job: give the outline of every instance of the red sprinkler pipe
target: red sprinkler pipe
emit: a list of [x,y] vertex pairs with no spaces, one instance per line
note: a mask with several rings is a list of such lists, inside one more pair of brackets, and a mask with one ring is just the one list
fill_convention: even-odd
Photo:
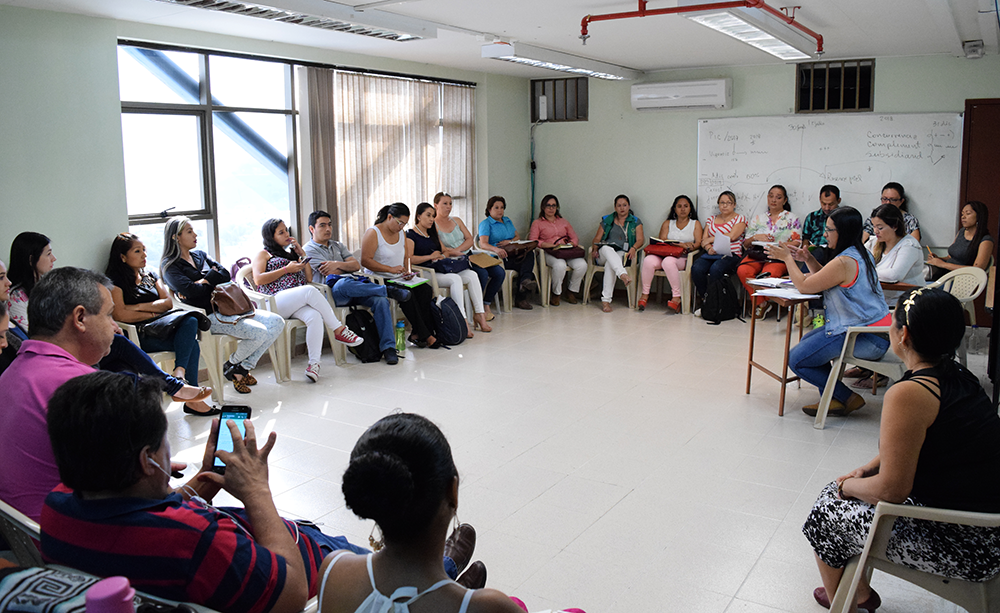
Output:
[[772,14],[791,26],[796,28],[817,41],[817,53],[823,53],[823,36],[797,22],[794,17],[790,17],[768,5],[762,0],[736,0],[678,7],[655,9],[650,10],[646,8],[647,0],[638,0],[638,10],[634,11],[595,15],[586,15],[581,22],[581,37],[584,45],[589,37],[588,30],[588,25],[592,22],[691,12],[697,11],[722,10],[733,8],[755,8]]

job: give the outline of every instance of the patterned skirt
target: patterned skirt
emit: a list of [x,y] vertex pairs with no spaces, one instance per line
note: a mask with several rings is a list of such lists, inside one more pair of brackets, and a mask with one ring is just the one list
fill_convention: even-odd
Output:
[[[989,528],[948,524],[908,518],[897,518],[893,526],[893,534],[888,543],[887,556],[890,561],[922,571],[968,581],[982,582],[1000,573],[1000,528]],[[822,489],[802,529],[820,560],[834,568],[843,568],[850,558],[862,553],[874,516],[875,506],[858,500],[843,500],[838,496],[836,483],[832,482]],[[904,504],[920,504],[909,498]]]

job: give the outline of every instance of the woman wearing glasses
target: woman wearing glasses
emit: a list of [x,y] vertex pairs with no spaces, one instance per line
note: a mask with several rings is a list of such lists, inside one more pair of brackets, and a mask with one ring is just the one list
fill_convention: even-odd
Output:
[[[408,222],[410,215],[410,209],[402,202],[384,206],[378,213],[374,226],[366,231],[362,239],[361,263],[366,273],[387,277],[387,283],[408,273],[404,265],[406,250],[406,239],[402,232]],[[409,341],[419,347],[439,348],[443,345],[433,336],[436,333],[431,305],[433,298],[433,290],[427,282],[410,288],[400,285],[404,289],[409,289],[411,296],[409,300],[400,303],[400,307],[412,327]]]
[[[912,236],[919,242],[921,238],[921,234],[917,218],[908,212],[908,203],[903,186],[896,182],[889,182],[883,187],[881,195],[881,205],[890,204],[900,209],[903,214],[906,233]],[[863,230],[863,242],[865,242],[874,234],[874,230],[871,219],[866,219]]]
[[[826,221],[826,233],[830,258],[826,265],[820,265],[808,250],[786,243],[780,243],[766,247],[769,258],[784,261],[795,288],[805,294],[823,294],[826,307],[826,325],[808,332],[789,353],[788,363],[792,370],[803,379],[817,387],[822,394],[831,370],[831,361],[840,355],[849,327],[874,325],[887,318],[888,310],[871,256],[861,241],[862,215],[853,207],[840,207],[832,212]],[[864,406],[864,398],[837,381],[829,411],[829,415],[845,415]],[[888,348],[888,340],[876,334],[860,334],[857,339],[853,354],[862,359],[878,360],[883,356]],[[818,403],[802,407],[807,415],[817,415]],[[810,272],[802,273],[795,261],[805,262]]]
[[545,264],[552,269],[550,304],[557,307],[560,303],[564,279],[568,269],[572,270],[569,285],[569,291],[566,296],[567,302],[574,304],[578,302],[578,294],[587,269],[587,261],[582,257],[564,259],[554,255],[559,253],[556,249],[565,246],[579,249],[579,238],[568,221],[561,216],[557,196],[549,194],[542,199],[541,209],[538,219],[532,223],[528,239],[538,241],[538,246],[544,250]]

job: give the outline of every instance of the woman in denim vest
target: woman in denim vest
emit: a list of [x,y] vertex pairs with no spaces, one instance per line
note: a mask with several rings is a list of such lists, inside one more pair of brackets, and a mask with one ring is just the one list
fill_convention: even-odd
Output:
[[[825,222],[830,260],[821,266],[808,251],[789,244],[781,244],[767,248],[769,257],[783,261],[787,266],[790,278],[800,293],[823,294],[826,307],[826,324],[808,333],[789,353],[789,367],[803,379],[819,388],[822,393],[831,369],[831,361],[840,355],[849,327],[873,325],[887,319],[888,310],[876,273],[874,262],[862,242],[863,218],[853,207],[841,207],[831,213]],[[839,381],[834,389],[829,415],[845,415],[862,407],[866,401]],[[853,351],[858,358],[876,360],[882,357],[889,347],[889,340],[876,334],[860,334]],[[818,404],[802,407],[807,415],[816,415]],[[805,262],[810,272],[801,273],[795,260]]]

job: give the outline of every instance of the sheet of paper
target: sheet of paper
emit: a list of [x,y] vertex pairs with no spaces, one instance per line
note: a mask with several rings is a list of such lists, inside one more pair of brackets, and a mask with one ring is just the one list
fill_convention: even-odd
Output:
[[729,236],[719,232],[715,237],[713,245],[716,254],[723,255],[731,255],[731,242]]
[[812,294],[803,294],[793,288],[774,288],[759,290],[753,296],[765,296],[778,297],[791,300],[800,299],[811,299],[820,298],[820,295]]
[[766,278],[754,279],[748,279],[747,283],[751,285],[774,288],[774,287],[791,286],[793,285],[791,280],[789,279],[777,277],[764,277]]

